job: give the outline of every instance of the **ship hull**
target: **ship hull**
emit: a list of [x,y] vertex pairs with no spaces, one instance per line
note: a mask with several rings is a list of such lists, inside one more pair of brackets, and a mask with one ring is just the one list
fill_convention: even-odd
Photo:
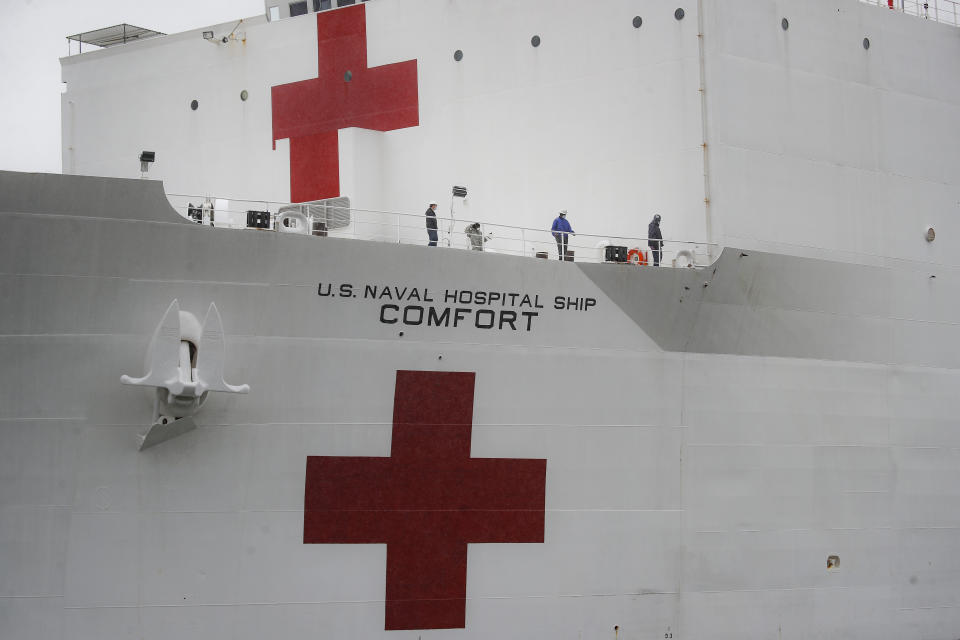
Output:
[[[400,372],[471,373],[470,458],[544,461],[541,540],[466,543],[463,622],[457,632],[418,627],[408,633],[470,637],[771,637],[945,637],[957,624],[958,489],[957,369],[949,353],[936,363],[913,357],[857,357],[857,349],[796,357],[801,344],[820,344],[842,320],[824,299],[801,295],[823,273],[852,289],[863,275],[863,266],[728,250],[706,270],[580,264],[443,249],[204,227],[188,223],[168,207],[157,182],[2,173],[0,258],[3,291],[0,384],[0,542],[0,626],[5,637],[254,638],[269,634],[372,638],[391,636],[389,550],[394,543],[310,543],[309,459],[389,460],[398,455]],[[248,395],[212,394],[196,417],[197,429],[141,452],[136,444],[151,420],[152,392],[120,384],[121,374],[141,375],[152,331],[172,300],[200,317],[213,301],[224,319],[227,380],[251,384]],[[749,260],[792,275],[778,280],[793,292],[790,309],[762,287]],[[766,338],[735,329],[748,317],[766,329]],[[429,480],[433,457],[415,464]],[[132,201],[140,219],[124,215]]]

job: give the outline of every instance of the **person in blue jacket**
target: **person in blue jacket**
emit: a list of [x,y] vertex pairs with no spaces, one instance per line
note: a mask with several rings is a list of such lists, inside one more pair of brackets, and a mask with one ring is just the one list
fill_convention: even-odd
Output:
[[553,236],[557,242],[559,259],[563,260],[567,253],[568,239],[568,234],[576,235],[575,234],[566,218],[567,210],[561,210],[558,216],[553,222],[551,229]]

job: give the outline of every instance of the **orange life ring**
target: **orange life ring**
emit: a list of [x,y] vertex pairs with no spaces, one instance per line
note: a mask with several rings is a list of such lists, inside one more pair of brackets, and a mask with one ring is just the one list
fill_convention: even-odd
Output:
[[636,247],[630,249],[627,254],[628,262],[632,264],[641,265],[647,265],[648,263],[646,252],[643,251]]

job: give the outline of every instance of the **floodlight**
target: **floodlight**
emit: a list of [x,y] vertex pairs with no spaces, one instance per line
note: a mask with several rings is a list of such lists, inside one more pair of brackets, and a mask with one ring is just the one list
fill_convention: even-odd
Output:
[[155,162],[155,151],[150,151],[145,150],[141,152],[139,159],[141,164],[141,172],[145,174],[148,170],[149,164]]

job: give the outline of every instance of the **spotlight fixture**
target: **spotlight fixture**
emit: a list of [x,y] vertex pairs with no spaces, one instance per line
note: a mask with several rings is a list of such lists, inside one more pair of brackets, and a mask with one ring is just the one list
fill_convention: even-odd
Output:
[[463,204],[466,204],[467,188],[463,186],[455,186],[452,187],[452,194],[450,208],[450,215],[446,241],[447,246],[452,246],[452,236],[456,218],[455,214],[454,205],[457,198],[463,199]]
[[141,170],[142,174],[146,174],[149,168],[149,164],[155,161],[155,151],[149,151],[143,150],[140,155],[139,158],[141,165]]

